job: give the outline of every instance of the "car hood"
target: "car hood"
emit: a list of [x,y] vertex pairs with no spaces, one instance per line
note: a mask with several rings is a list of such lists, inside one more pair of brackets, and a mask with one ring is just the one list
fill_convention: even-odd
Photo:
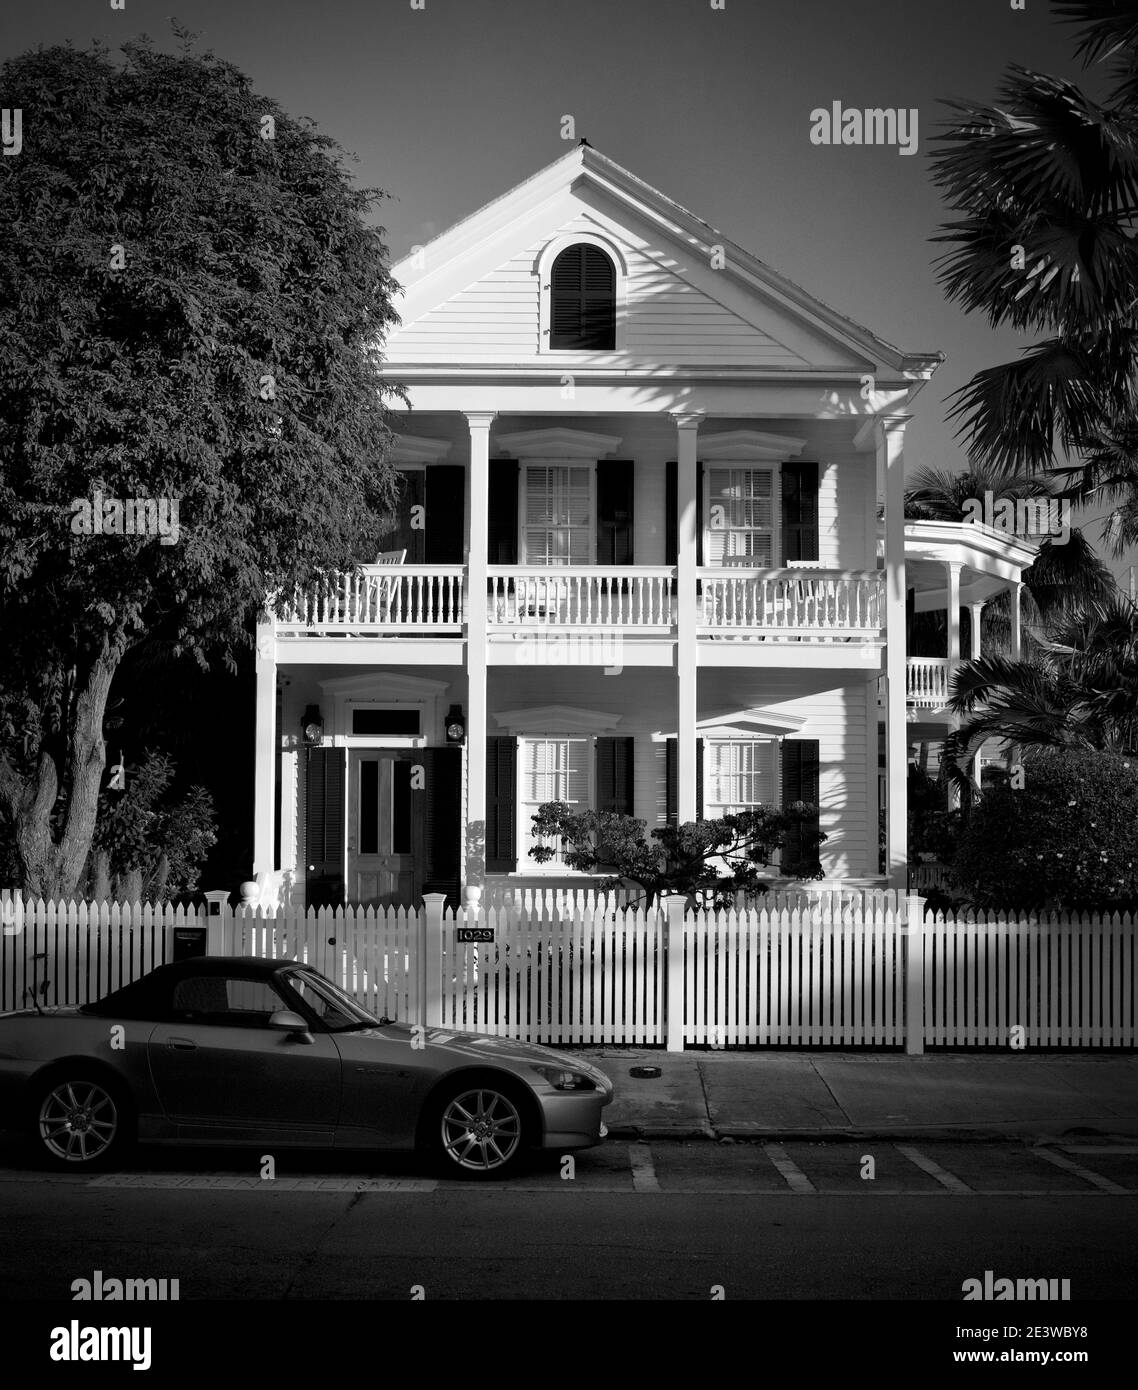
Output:
[[491,1058],[500,1062],[561,1066],[583,1072],[604,1084],[605,1089],[611,1088],[611,1081],[602,1071],[584,1058],[538,1045],[495,1036],[453,1031],[442,1028],[429,1027],[416,1034],[416,1029],[400,1023],[392,1023],[373,1029],[364,1030],[348,1035],[354,1038],[373,1038],[384,1041],[406,1040],[409,1046],[417,1036],[426,1047],[437,1048],[473,1061]]

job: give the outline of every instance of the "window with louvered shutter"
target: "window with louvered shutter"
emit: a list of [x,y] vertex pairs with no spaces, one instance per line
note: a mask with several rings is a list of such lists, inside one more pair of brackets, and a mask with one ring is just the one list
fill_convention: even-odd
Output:
[[710,739],[705,742],[704,764],[705,774],[705,802],[707,819],[712,819],[775,803],[775,744],[768,740],[730,740]]
[[553,262],[550,285],[550,348],[555,349],[584,350],[613,350],[615,346],[615,269],[609,257],[598,248],[588,244],[577,244],[562,251]]
[[771,567],[774,563],[774,479],[772,469],[737,469],[709,467],[705,473],[704,491],[707,510],[707,565],[717,565],[742,558],[757,567]]
[[[818,807],[820,779],[820,745],[818,740],[802,739],[784,739],[781,750],[782,806],[787,807],[796,802],[804,802]],[[817,862],[818,849],[804,841],[807,829],[817,830],[820,817],[818,811],[801,827],[796,826],[788,833],[780,858],[783,872],[790,874],[810,867]]]
[[799,562],[815,562],[819,559],[818,540],[818,517],[819,471],[818,464],[813,462],[789,462],[782,465],[780,480],[782,523],[782,559],[784,564]]
[[524,563],[539,565],[586,565],[592,562],[592,501],[591,497],[592,469],[586,466],[553,466],[531,465],[525,471],[525,517],[523,529],[525,552]]
[[[525,850],[540,841],[532,835],[532,817],[543,803],[556,801],[566,803],[575,810],[582,811],[589,809],[589,766],[592,740],[586,737],[555,737],[551,738],[526,738],[521,741],[520,753],[522,762],[519,820],[523,830]],[[550,864],[563,864],[564,860],[559,851]]]

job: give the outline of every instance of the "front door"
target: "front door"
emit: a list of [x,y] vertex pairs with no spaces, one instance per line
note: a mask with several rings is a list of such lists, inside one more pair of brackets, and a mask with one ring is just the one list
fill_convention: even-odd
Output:
[[349,777],[348,872],[345,899],[349,903],[387,907],[416,907],[421,895],[424,870],[424,817],[426,792],[421,758],[414,751],[354,750],[350,754]]

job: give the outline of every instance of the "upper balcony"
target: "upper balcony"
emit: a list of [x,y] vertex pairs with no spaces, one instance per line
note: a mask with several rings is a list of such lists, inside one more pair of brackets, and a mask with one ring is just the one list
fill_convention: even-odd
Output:
[[[841,643],[880,643],[884,635],[884,577],[880,571],[846,571],[813,566],[784,568],[700,567],[697,572],[694,612],[698,639],[748,642]],[[495,565],[487,571],[486,635],[489,640],[602,632],[630,640],[673,640],[677,629],[679,604],[677,569],[673,566],[537,566]],[[279,638],[365,638],[372,639],[459,638],[467,635],[469,596],[465,567],[457,565],[364,566],[355,574],[337,574],[324,585],[273,604],[272,627]]]

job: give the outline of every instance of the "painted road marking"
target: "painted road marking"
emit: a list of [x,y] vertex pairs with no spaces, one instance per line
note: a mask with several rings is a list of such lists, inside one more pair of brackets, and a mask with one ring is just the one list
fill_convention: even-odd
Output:
[[649,1146],[645,1144],[630,1144],[629,1149],[629,1157],[634,1191],[639,1193],[648,1192],[659,1193],[661,1189],[655,1170]]
[[1084,1155],[1131,1156],[1138,1155],[1138,1145],[1081,1145],[1064,1144],[1060,1146],[1066,1153]]
[[932,1177],[951,1193],[958,1194],[971,1194],[975,1191],[960,1179],[943,1168],[913,1146],[896,1144],[894,1148],[919,1168]]
[[785,1180],[792,1191],[802,1195],[816,1192],[816,1187],[789,1157],[781,1146],[776,1144],[764,1144],[763,1151]]
[[1063,1155],[1044,1148],[1032,1150],[1045,1160],[1062,1169],[1073,1173],[1085,1181],[1105,1192],[1113,1194],[1126,1194],[1129,1190],[1081,1165]]

